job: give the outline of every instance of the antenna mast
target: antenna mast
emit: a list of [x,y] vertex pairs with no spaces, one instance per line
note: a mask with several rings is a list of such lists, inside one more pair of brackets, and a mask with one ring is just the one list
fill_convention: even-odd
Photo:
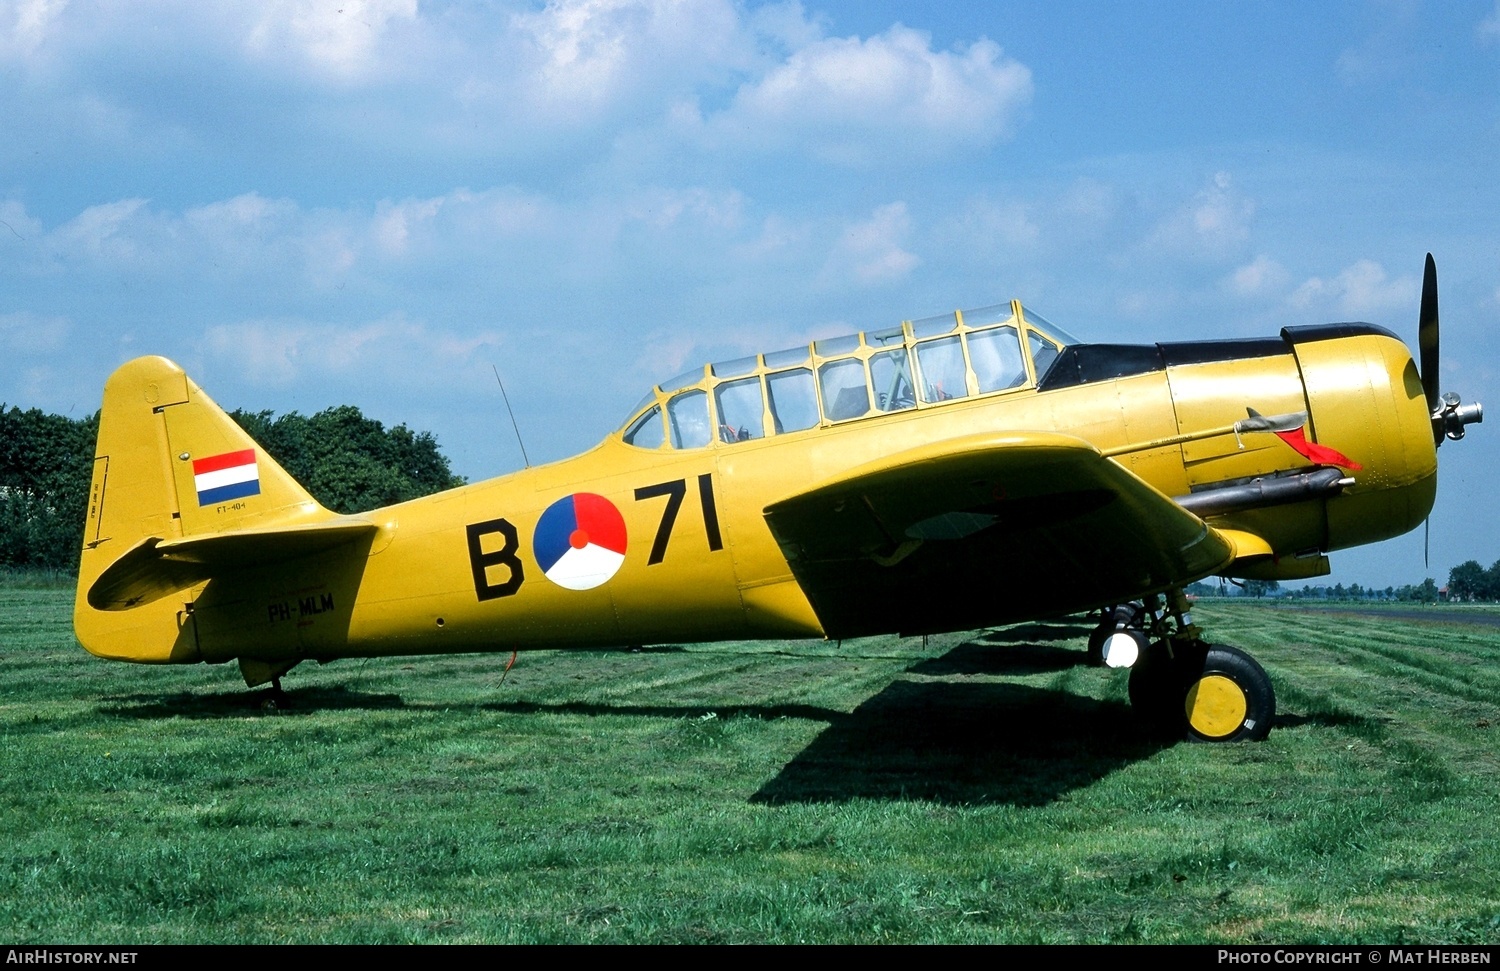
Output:
[[492,362],[492,367],[511,421],[523,456],[525,467],[529,469],[529,461],[520,432],[501,379],[496,366]]

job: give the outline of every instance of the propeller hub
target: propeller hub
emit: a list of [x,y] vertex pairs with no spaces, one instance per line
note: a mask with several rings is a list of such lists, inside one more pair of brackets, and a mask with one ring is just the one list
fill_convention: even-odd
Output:
[[1433,429],[1451,440],[1459,440],[1464,437],[1466,424],[1481,423],[1483,419],[1482,405],[1478,402],[1464,405],[1457,394],[1450,392],[1442,396],[1441,405],[1432,412]]

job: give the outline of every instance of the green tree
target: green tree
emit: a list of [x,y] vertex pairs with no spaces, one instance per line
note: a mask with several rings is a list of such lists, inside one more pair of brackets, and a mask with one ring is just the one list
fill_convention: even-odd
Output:
[[1480,595],[1482,599],[1491,601],[1500,600],[1500,561],[1496,561],[1485,573],[1483,582],[1480,588]]
[[1280,587],[1279,581],[1273,580],[1266,580],[1248,579],[1243,582],[1243,595],[1258,598],[1262,598],[1279,591]]
[[98,416],[76,419],[0,405],[0,565],[76,571],[81,549]]
[[353,406],[337,406],[306,417],[294,411],[275,418],[270,411],[230,413],[233,417],[279,464],[327,508],[340,513],[355,513],[412,499],[463,484],[464,480],[454,474],[431,433],[414,433],[403,424],[388,429]]
[[1451,568],[1447,586],[1450,601],[1472,601],[1486,596],[1488,592],[1488,580],[1485,569],[1476,560],[1470,560]]
[[[294,412],[277,417],[270,412],[234,412],[231,416],[323,505],[339,513],[353,513],[412,499],[464,483],[454,474],[431,433],[414,433],[403,424],[389,429],[350,406],[340,406],[306,417]],[[0,405],[0,566],[77,571],[98,427],[98,414],[78,420]]]

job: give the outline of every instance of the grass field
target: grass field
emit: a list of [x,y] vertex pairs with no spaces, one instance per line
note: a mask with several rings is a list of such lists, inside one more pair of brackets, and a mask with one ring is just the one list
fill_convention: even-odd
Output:
[[1500,616],[1478,610],[1434,607],[1413,618],[1205,603],[1197,617],[1216,640],[1248,648],[1267,666],[1279,693],[1278,727],[1264,744],[1166,744],[1143,737],[1129,713],[1123,676],[1083,666],[1083,625],[1036,625],[928,639],[682,645],[628,653],[527,653],[502,685],[504,655],[307,665],[285,678],[292,708],[264,713],[233,667],[140,667],[93,660],[72,639],[69,589],[0,584],[0,773],[5,837],[0,863],[0,937],[17,942],[1115,942],[1500,942],[1500,754]]

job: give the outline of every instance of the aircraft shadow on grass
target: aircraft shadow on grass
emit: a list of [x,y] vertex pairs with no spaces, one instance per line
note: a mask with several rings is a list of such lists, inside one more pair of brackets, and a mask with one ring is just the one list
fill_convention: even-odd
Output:
[[[487,702],[475,709],[502,713],[691,718],[712,710],[718,717],[791,718],[825,723],[826,728],[750,798],[759,804],[837,802],[858,799],[917,799],[954,804],[1043,805],[1173,744],[1146,731],[1124,702],[1095,699],[1066,691],[998,681],[925,680],[1061,672],[1087,663],[1082,651],[1035,643],[1054,627],[981,634],[934,658],[920,660],[906,670],[924,680],[896,680],[849,712],[811,704],[639,704],[608,702]],[[262,694],[177,692],[116,696],[97,710],[105,716],[136,719],[241,717],[259,710]],[[391,693],[368,693],[337,685],[288,691],[286,713],[420,708]]]
[[[262,713],[262,702],[270,695],[266,692],[249,693],[238,690],[207,693],[184,691],[167,694],[137,694],[114,697],[97,709],[100,714],[110,717],[150,720],[178,717],[193,719],[213,719]],[[286,692],[280,712],[289,714],[352,710],[400,709],[410,707],[399,694],[362,692],[341,685],[300,688]]]
[[1096,626],[1094,622],[1085,623],[1068,621],[1045,623],[1030,623],[993,631],[982,635],[979,639],[987,643],[1014,644],[1061,641],[1087,638],[1093,631]]
[[[483,705],[488,710],[515,713],[551,712],[591,716],[626,715],[673,718],[697,717],[710,710],[720,717],[795,718],[824,722],[827,727],[751,797],[755,803],[834,802],[858,799],[916,799],[955,804],[1000,803],[1020,805],[1043,805],[1174,744],[1148,732],[1124,702],[1099,700],[1064,691],[1003,682],[916,681],[897,680],[850,712],[806,704],[734,705],[640,705],[603,702],[506,702]],[[914,662],[906,673],[923,677],[1020,676],[1062,672],[1088,664],[1084,651],[1036,642],[1070,640],[1088,634],[1089,626],[1029,625],[976,636],[939,656]]]
[[759,803],[832,802],[859,799],[918,799],[957,804],[1001,803],[1028,806],[1046,804],[1073,790],[1084,787],[1171,744],[1148,735],[1124,703],[1094,700],[1065,692],[1012,684],[897,681],[850,713],[833,722],[751,798]]
[[907,669],[910,673],[935,677],[965,675],[1007,675],[1018,676],[1059,672],[1087,665],[1086,655],[1080,650],[1026,642],[1016,643],[993,634],[959,645],[941,656],[920,661]]
[[792,703],[723,705],[704,703],[689,705],[644,705],[616,702],[537,702],[516,701],[488,703],[478,706],[481,710],[511,714],[564,714],[590,717],[611,716],[631,716],[670,719],[699,718],[710,713],[719,718],[749,717],[767,720],[786,718],[826,722],[848,717],[847,713],[814,705]]

